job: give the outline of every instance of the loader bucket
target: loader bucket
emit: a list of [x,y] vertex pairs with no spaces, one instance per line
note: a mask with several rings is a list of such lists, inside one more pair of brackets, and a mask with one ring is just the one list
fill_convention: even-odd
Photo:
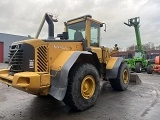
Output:
[[139,74],[134,73],[130,73],[130,83],[140,84],[142,82],[138,75]]

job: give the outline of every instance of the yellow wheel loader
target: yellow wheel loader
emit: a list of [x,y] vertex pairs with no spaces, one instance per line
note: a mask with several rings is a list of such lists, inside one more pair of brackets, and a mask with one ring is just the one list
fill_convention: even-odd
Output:
[[[109,80],[113,89],[122,91],[127,89],[129,82],[130,78],[130,74],[127,66],[124,60],[120,57],[111,57],[111,55],[117,52],[117,45],[113,51],[111,51],[105,47],[100,45],[100,28],[107,25],[103,23],[93,19],[91,15],[87,15],[70,20],[64,23],[65,30],[62,34],[58,34],[55,38],[54,33],[54,24],[57,20],[53,18],[53,15],[46,13],[35,38],[36,39],[32,39],[15,42],[10,46],[10,57],[9,68],[0,70],[0,81],[8,85],[18,89],[35,95],[42,96],[50,95],[57,99],[57,100],[64,101],[65,104],[74,110],[82,111],[89,108],[94,105],[96,101],[100,91],[100,80]],[[38,39],[38,37],[45,21],[47,21],[48,25],[48,39]]]

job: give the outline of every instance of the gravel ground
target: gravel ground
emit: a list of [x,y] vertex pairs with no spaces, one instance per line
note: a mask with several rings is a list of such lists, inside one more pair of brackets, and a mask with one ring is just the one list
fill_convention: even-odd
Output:
[[[159,120],[160,110],[160,75],[152,74],[154,75],[149,75],[145,73],[138,74],[142,81],[142,83],[137,85],[133,84],[134,83],[130,84],[128,90],[121,92],[113,91],[109,84],[104,84],[102,88],[101,93],[95,105],[89,109],[83,112],[75,112],[71,111],[67,108],[63,102],[58,101],[51,97],[42,98],[23,92],[8,86],[4,84],[0,83],[0,120]],[[8,65],[4,64],[0,64],[0,68],[4,68]]]

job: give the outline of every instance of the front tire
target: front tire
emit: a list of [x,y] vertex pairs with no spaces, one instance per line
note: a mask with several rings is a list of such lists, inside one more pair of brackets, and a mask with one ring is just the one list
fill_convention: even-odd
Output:
[[127,89],[129,84],[130,76],[129,68],[128,67],[126,63],[122,62],[119,68],[118,75],[116,79],[110,79],[110,83],[112,87],[114,90],[123,91]]
[[147,72],[148,74],[152,74],[153,72],[152,68],[153,69],[154,68],[150,65],[148,65],[147,68]]
[[137,73],[141,73],[142,71],[142,64],[139,62],[137,62],[135,68],[135,72]]
[[65,104],[71,108],[72,110],[81,111],[85,110],[89,108],[94,105],[97,99],[100,89],[99,75],[97,70],[93,65],[89,64],[83,64],[81,65],[77,65],[72,68],[69,74],[68,81],[68,86],[64,100],[63,100]]

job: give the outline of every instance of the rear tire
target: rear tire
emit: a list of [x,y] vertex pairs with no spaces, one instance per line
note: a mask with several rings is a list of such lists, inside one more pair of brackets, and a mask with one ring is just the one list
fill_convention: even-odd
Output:
[[153,72],[152,68],[153,70],[153,66],[149,65],[147,67],[147,72],[148,74],[152,74]]
[[123,91],[127,89],[129,84],[130,76],[129,68],[128,67],[126,63],[122,62],[119,68],[118,75],[116,79],[110,79],[110,83],[112,87],[114,90]]
[[72,68],[69,74],[68,81],[68,86],[64,100],[63,100],[65,104],[71,108],[73,110],[78,111],[82,111],[87,109],[94,105],[97,99],[100,89],[99,75],[97,70],[93,65],[89,64],[83,64],[81,65],[77,65]]
[[135,68],[135,72],[137,73],[141,73],[142,71],[142,64],[139,62],[137,62]]

